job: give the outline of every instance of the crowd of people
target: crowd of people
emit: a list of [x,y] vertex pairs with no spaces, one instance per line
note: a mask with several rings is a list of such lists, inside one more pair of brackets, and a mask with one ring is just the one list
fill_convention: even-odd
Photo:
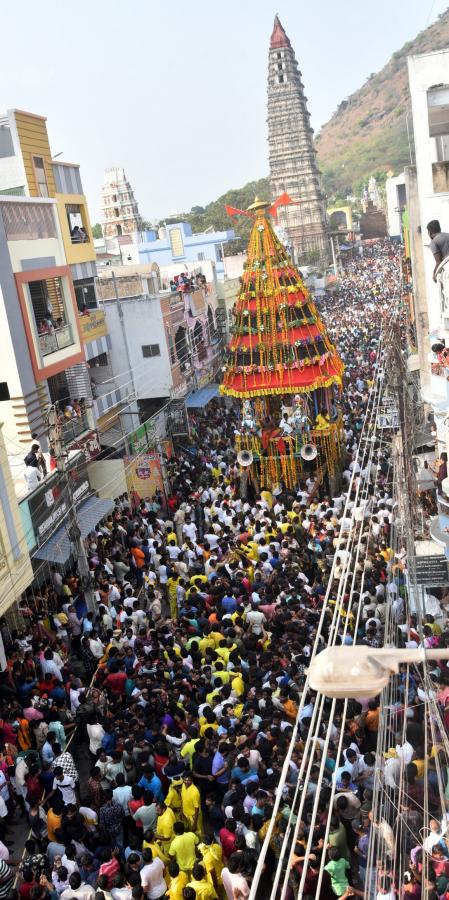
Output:
[[[399,635],[419,645],[419,623],[407,623],[404,612],[404,560],[392,550],[393,503],[388,448],[379,450],[376,465],[363,472],[356,455],[370,389],[377,373],[380,326],[397,294],[398,260],[390,244],[379,244],[353,263],[337,292],[322,301],[323,317],[347,367],[340,410],[344,422],[346,449],[341,486],[330,495],[328,482],[317,485],[312,472],[291,491],[272,492],[267,484],[253,500],[241,499],[233,440],[241,411],[216,400],[210,403],[205,414],[192,418],[192,444],[179,450],[167,465],[171,489],[165,513],[158,497],[132,509],[126,496],[119,499],[112,514],[88,537],[87,550],[95,587],[93,610],[89,609],[76,572],[61,574],[56,567],[22,612],[28,620],[20,633],[1,628],[9,660],[0,682],[0,900],[65,900],[243,900],[248,897],[279,789],[282,794],[258,886],[258,897],[268,897],[280,858],[288,875],[287,898],[292,900],[303,880],[303,898],[363,896],[372,832],[377,739],[380,719],[379,698],[337,705],[332,718],[329,700],[315,738],[319,753],[330,730],[323,780],[314,764],[302,788],[305,795],[297,841],[284,859],[281,850],[291,814],[317,696],[306,685],[308,663],[317,639],[323,647],[331,636],[332,597],[320,625],[331,568],[337,581],[352,553],[351,531],[366,529],[364,560],[355,561],[355,589],[343,598],[337,642],[381,646],[388,607],[393,607]],[[422,818],[423,782],[428,776],[433,800],[425,815],[437,815],[438,793],[424,763],[421,707],[411,699],[412,713],[404,741],[394,735],[384,774],[386,790],[396,801],[404,759],[408,775],[409,862],[406,874],[397,870],[388,854],[374,879],[376,893],[384,900],[406,895],[445,897],[449,852],[443,824]],[[31,830],[21,862],[9,858],[8,825],[11,816],[25,816]],[[363,477],[371,482],[360,516],[354,516],[354,489]],[[427,618],[425,639],[443,640],[438,610]],[[299,728],[287,775],[281,784],[281,770],[299,716]],[[442,697],[449,700],[449,679],[440,672]],[[423,855],[428,853],[425,878],[436,884],[424,894]],[[313,829],[312,853],[304,852]],[[312,815],[318,791],[318,816]]]

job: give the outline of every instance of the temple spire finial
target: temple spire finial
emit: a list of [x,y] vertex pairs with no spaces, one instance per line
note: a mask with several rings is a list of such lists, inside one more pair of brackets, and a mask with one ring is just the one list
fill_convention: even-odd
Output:
[[290,41],[280,21],[278,14],[276,13],[274,21],[273,31],[271,36],[270,45],[270,49],[278,49],[287,47],[291,47]]

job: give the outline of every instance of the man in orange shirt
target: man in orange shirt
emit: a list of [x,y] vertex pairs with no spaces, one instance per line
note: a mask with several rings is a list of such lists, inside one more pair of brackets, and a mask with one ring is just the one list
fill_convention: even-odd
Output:
[[145,556],[143,550],[139,547],[136,546],[131,549],[131,552],[136,569],[136,576],[137,584],[140,588],[143,582],[143,568],[145,564]]

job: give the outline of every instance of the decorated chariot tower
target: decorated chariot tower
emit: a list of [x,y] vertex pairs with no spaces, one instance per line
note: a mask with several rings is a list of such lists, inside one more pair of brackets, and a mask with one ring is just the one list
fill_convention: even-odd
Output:
[[332,476],[339,466],[342,427],[338,409],[343,363],[328,336],[314,304],[285,248],[277,238],[269,219],[270,204],[257,199],[246,213],[254,217],[240,293],[236,302],[233,334],[229,343],[221,393],[241,400],[241,422],[236,434],[236,447],[239,462],[253,480],[263,486],[285,485],[292,489],[305,471],[317,470]]

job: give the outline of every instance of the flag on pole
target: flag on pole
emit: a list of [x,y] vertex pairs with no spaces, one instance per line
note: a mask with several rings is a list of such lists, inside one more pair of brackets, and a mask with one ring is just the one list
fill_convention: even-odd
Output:
[[[270,208],[269,213],[273,218],[277,219],[277,214],[278,208],[282,206],[291,205],[295,203],[285,191],[282,195],[276,199]],[[296,201],[297,204],[300,201]]]
[[232,207],[232,206],[225,205],[225,209],[228,215],[230,216],[243,215],[248,217],[253,218],[252,214],[247,211]]

